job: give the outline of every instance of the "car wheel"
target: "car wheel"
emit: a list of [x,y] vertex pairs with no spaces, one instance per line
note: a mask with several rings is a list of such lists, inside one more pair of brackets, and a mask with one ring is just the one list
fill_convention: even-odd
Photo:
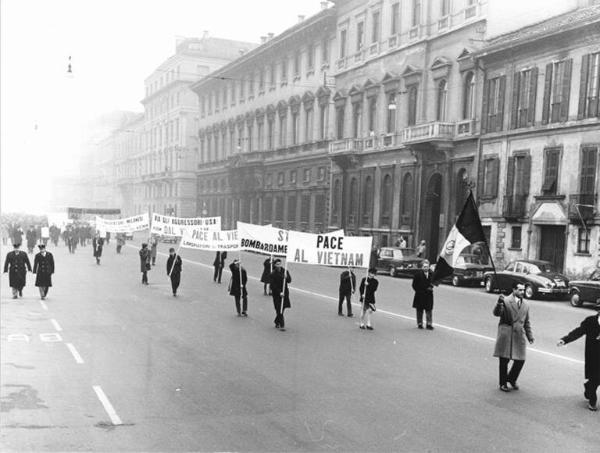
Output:
[[535,292],[532,286],[530,285],[526,285],[525,288],[525,298],[530,299],[532,299],[534,296]]
[[453,286],[457,287],[460,286],[460,280],[458,276],[453,276],[452,278],[452,282]]
[[389,270],[389,275],[392,277],[396,277],[396,270],[394,266],[391,266]]
[[487,277],[485,281],[485,288],[486,292],[491,293],[492,293],[494,289],[493,286],[493,282],[492,277]]
[[574,307],[581,307],[583,303],[578,292],[576,291],[571,295],[570,300],[570,304]]

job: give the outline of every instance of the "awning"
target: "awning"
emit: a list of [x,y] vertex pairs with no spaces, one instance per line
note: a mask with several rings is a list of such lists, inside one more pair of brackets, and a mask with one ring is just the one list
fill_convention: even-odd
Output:
[[532,217],[532,223],[540,225],[567,225],[568,220],[563,208],[557,202],[545,202],[540,205]]

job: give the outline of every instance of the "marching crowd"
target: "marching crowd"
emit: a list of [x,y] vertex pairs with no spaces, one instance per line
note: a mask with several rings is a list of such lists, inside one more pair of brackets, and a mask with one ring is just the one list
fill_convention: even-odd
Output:
[[[499,389],[504,392],[519,390],[518,379],[525,363],[527,344],[535,343],[529,315],[531,307],[524,297],[524,284],[513,284],[512,295],[500,295],[492,314],[499,318],[494,354],[499,360]],[[46,248],[46,243],[31,225],[26,234],[28,253],[20,250],[23,233],[22,229],[16,228],[10,234],[13,241],[13,250],[7,254],[3,272],[8,273],[13,300],[22,297],[28,270],[36,275],[35,285],[38,289],[42,300],[46,299],[55,269],[54,257]],[[585,335],[585,374],[584,395],[588,402],[588,409],[597,411],[597,390],[600,385],[600,302],[595,305],[597,313],[584,319],[580,325],[559,340],[557,346],[561,347]],[[347,317],[353,317],[351,299],[357,288],[361,305],[359,329],[373,331],[372,316],[376,309],[376,293],[379,286],[376,269],[372,267],[356,288],[356,276],[351,268],[345,269],[340,273],[338,315],[343,317],[343,307],[345,301]],[[277,329],[285,331],[284,313],[286,308],[291,308],[289,285],[293,282],[289,271],[283,267],[281,259],[271,256],[264,261],[260,280],[263,284],[264,294],[272,297],[275,314],[274,324]],[[426,259],[421,270],[414,275],[412,285],[414,291],[413,306],[416,312],[417,329],[434,330],[433,321],[434,289],[438,282],[434,281],[429,263]],[[239,317],[248,317],[247,271],[236,258],[229,266],[231,273],[227,291],[235,299],[235,308]],[[148,285],[148,273],[156,263],[158,239],[154,234],[139,250],[142,284]],[[170,248],[165,270],[171,281],[173,296],[176,296],[181,280],[183,261],[174,248]],[[76,242],[85,247],[88,239],[87,228],[72,227],[70,233],[67,228],[62,234],[70,253],[74,253]],[[213,281],[220,284],[228,252],[217,251],[213,262],[214,270]],[[97,232],[91,238],[94,258],[99,266],[105,242],[109,242],[108,232],[105,239]],[[124,235],[117,234],[117,254],[125,242]],[[28,255],[32,253],[37,240],[39,252],[35,255],[32,268]],[[58,241],[50,233],[53,245],[58,245]]]

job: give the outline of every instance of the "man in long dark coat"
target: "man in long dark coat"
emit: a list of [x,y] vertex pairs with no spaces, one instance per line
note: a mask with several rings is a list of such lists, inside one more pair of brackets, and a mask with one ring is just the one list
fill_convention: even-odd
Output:
[[344,299],[346,300],[347,310],[347,317],[353,317],[351,301],[352,294],[355,292],[356,286],[356,277],[350,268],[343,271],[340,275],[339,293],[338,314],[339,316],[343,316],[343,305]]
[[378,288],[378,281],[375,277],[377,273],[377,269],[373,267],[368,270],[368,275],[362,279],[359,287],[361,307],[361,311],[359,329],[374,330],[371,324],[371,314],[376,311],[375,304],[376,303],[375,294]]
[[26,283],[26,272],[32,270],[30,262],[27,254],[19,250],[20,244],[15,242],[14,246],[14,250],[8,253],[5,260],[4,273],[9,273],[9,284],[12,289],[13,299],[17,299],[17,295],[22,296],[22,290]]
[[[494,316],[500,317],[494,355],[499,358],[499,389],[505,392],[511,391],[506,384],[509,383],[514,390],[518,390],[517,380],[525,362],[527,345],[526,340],[533,345],[534,339],[529,319],[529,305],[523,298],[525,289],[524,284],[514,282],[513,287],[513,293],[508,297],[500,296],[493,311]],[[508,373],[508,364],[511,359],[514,363]]]
[[[230,265],[229,267],[232,274],[230,282],[229,294],[234,296],[237,314],[240,316],[246,317],[247,315],[248,295],[246,287],[247,281],[247,273],[236,258]],[[242,306],[240,306],[240,299],[242,299]]]
[[283,268],[280,259],[276,259],[273,264],[274,265],[274,269],[270,276],[270,282],[274,306],[276,313],[276,317],[274,321],[275,327],[283,331],[285,330],[284,312],[285,308],[291,308],[291,303],[289,297],[289,284],[292,280],[288,271]]
[[269,287],[270,281],[270,276],[273,270],[273,255],[266,259],[263,263],[263,272],[261,276],[261,281],[264,285],[264,295],[271,295],[271,291]]
[[432,322],[432,313],[434,300],[433,297],[433,274],[429,268],[429,260],[423,260],[422,269],[413,276],[412,287],[415,293],[412,307],[416,309],[417,328],[423,329],[423,313],[425,310],[426,318],[426,327],[429,331],[434,329]]
[[93,251],[93,255],[96,259],[96,263],[99,265],[103,250],[104,240],[97,232],[92,241]]
[[27,231],[26,233],[26,237],[28,253],[33,253],[34,249],[37,239],[37,234],[35,229],[32,224]]
[[224,252],[218,251],[216,253],[215,259],[213,263],[214,268],[214,272],[213,281],[216,282],[221,283],[222,272],[225,262],[226,257],[227,259],[227,252],[223,251]]
[[[176,254],[174,248],[170,248],[166,266],[167,274],[171,281],[173,296],[176,297],[177,295],[177,290],[180,284],[180,279],[182,268],[182,260],[180,256]],[[120,239],[117,235],[117,241]]]
[[558,346],[562,346],[576,340],[584,335],[586,336],[585,349],[585,377],[587,381],[584,385],[584,397],[589,400],[588,408],[593,411],[597,411],[597,389],[600,385],[600,302],[596,302],[596,306],[597,314],[588,317],[584,319],[580,326],[575,329],[565,336],[559,341]]
[[35,255],[34,260],[33,272],[36,276],[35,286],[39,288],[41,299],[44,300],[48,293],[48,289],[52,286],[51,277],[54,272],[55,268],[53,256],[50,252],[47,252],[44,244],[38,245],[40,252]]

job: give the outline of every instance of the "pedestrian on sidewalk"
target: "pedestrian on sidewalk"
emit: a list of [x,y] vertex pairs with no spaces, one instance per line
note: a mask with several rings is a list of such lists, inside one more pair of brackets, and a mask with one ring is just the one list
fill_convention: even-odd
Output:
[[282,267],[281,259],[275,259],[273,263],[274,267],[273,271],[270,276],[270,284],[274,306],[276,312],[276,316],[274,321],[275,327],[283,331],[285,330],[285,325],[284,312],[285,308],[291,308],[291,304],[289,296],[289,285],[292,281],[290,273]]
[[103,248],[104,242],[104,240],[100,235],[97,231],[92,241],[93,251],[93,256],[95,257],[97,265],[100,265],[100,259],[102,255]]
[[347,317],[353,317],[351,301],[352,294],[354,294],[356,286],[356,277],[351,268],[346,269],[340,275],[339,293],[338,314],[339,316],[343,316],[343,305],[344,299],[346,299],[347,311]]
[[376,312],[375,303],[376,303],[375,294],[378,288],[378,280],[375,278],[377,271],[375,267],[368,269],[368,276],[363,278],[359,287],[360,295],[360,301],[362,305],[361,310],[359,329],[374,330],[371,324],[371,313]]
[[37,234],[35,229],[33,225],[30,225],[29,229],[27,230],[26,235],[28,253],[33,253],[35,245],[37,241]]
[[52,286],[51,277],[55,270],[55,265],[52,253],[46,251],[46,247],[43,243],[37,246],[40,250],[34,257],[33,273],[36,274],[35,286],[39,289],[41,300],[45,300],[50,286]]
[[[534,341],[529,319],[529,305],[523,298],[525,289],[524,284],[515,282],[512,286],[512,294],[508,296],[500,296],[493,310],[493,315],[500,318],[499,323],[494,355],[499,358],[499,390],[506,392],[510,392],[507,382],[515,390],[519,389],[517,381],[526,359],[527,339],[531,345]],[[509,360],[513,360],[513,365],[508,373]]]
[[170,248],[166,267],[167,271],[167,275],[170,277],[173,295],[175,298],[177,295],[177,290],[180,284],[180,276],[182,269],[182,260],[180,256],[176,254],[174,248]]
[[116,236],[116,250],[117,254],[121,254],[121,250],[123,245],[125,245],[125,238],[123,233],[117,233]]
[[223,268],[225,263],[225,259],[227,258],[227,251],[217,251],[215,258],[213,263],[214,269],[213,281],[216,282],[221,283],[222,273]]
[[4,273],[9,273],[9,285],[12,289],[13,299],[17,299],[17,293],[21,298],[23,294],[22,291],[26,284],[26,275],[27,271],[32,271],[31,265],[28,257],[26,253],[20,250],[20,243],[13,244],[14,250],[8,253],[5,260]]
[[415,292],[412,306],[416,309],[417,328],[423,329],[423,313],[425,310],[426,318],[426,327],[429,331],[434,329],[432,324],[433,296],[433,274],[430,270],[430,264],[428,260],[424,260],[421,269],[415,273],[412,283],[412,287]]
[[147,273],[151,268],[151,262],[150,251],[147,243],[142,243],[142,247],[139,251],[140,261],[140,269],[142,273],[142,285],[148,285],[148,278]]
[[588,409],[592,411],[597,411],[597,389],[600,385],[600,301],[597,301],[595,307],[597,314],[585,318],[581,324],[558,342],[559,348],[586,335],[585,348],[585,377],[587,380],[584,384],[584,396],[588,401]]
[[150,248],[151,264],[153,266],[155,266],[156,262],[157,252],[158,240],[158,236],[154,235],[151,235],[149,239]]
[[273,270],[273,255],[266,259],[263,263],[263,272],[261,276],[261,281],[264,285],[264,295],[271,295],[270,282],[270,276]]
[[[234,259],[234,260],[229,267],[232,274],[229,284],[229,294],[234,296],[237,314],[239,316],[247,317],[248,294],[246,289],[247,279],[247,272],[241,265],[238,259]],[[242,307],[240,307],[240,299],[242,299]],[[241,275],[241,285],[240,282],[240,273]]]

